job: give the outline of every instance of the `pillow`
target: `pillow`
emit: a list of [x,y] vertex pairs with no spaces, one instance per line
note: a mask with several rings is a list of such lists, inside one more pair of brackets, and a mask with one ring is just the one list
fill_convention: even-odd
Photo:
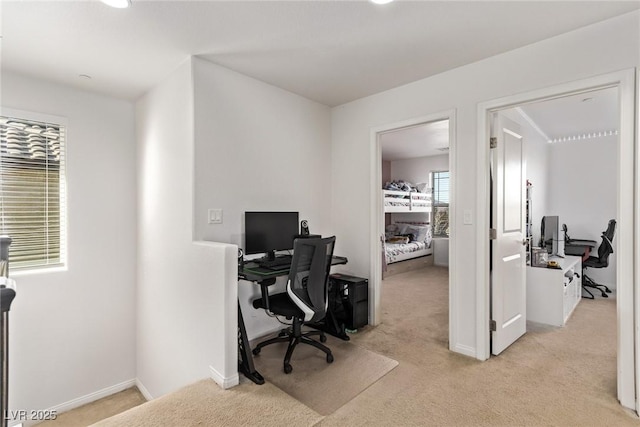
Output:
[[397,232],[399,228],[397,224],[393,223],[394,224],[390,224],[385,227],[385,231],[388,232]]
[[406,229],[405,234],[409,234],[413,235],[412,241],[425,242],[429,228],[429,227],[425,226],[411,225],[407,225]]
[[398,228],[396,230],[397,234],[407,234],[411,232],[408,231],[409,224],[399,223],[395,223],[397,224],[393,224]]

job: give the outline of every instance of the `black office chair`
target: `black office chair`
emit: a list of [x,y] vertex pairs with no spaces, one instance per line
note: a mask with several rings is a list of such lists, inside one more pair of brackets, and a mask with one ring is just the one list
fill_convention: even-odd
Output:
[[323,319],[326,313],[328,297],[328,280],[335,241],[335,237],[320,238],[296,239],[294,243],[294,252],[285,292],[272,295],[268,295],[267,285],[262,286],[263,297],[253,301],[253,307],[262,308],[275,315],[279,315],[293,321],[290,327],[282,330],[278,336],[259,343],[253,350],[253,355],[258,355],[264,346],[280,342],[288,342],[288,347],[284,359],[284,372],[288,374],[292,372],[290,361],[294,350],[299,343],[311,345],[326,353],[326,363],[332,363],[334,359],[330,349],[309,337],[313,335],[319,335],[321,342],[326,342],[325,332],[314,330],[302,334],[302,325],[309,323],[314,323]]
[[609,220],[607,229],[602,234],[602,241],[598,249],[598,257],[591,256],[584,260],[582,264],[583,275],[582,280],[582,288],[591,296],[586,298],[594,299],[594,295],[588,288],[595,289],[601,292],[602,297],[608,297],[607,293],[611,293],[611,290],[607,286],[596,282],[588,276],[586,274],[586,268],[607,268],[609,263],[608,260],[610,255],[614,252],[613,247],[613,241],[615,233],[616,223],[614,219]]

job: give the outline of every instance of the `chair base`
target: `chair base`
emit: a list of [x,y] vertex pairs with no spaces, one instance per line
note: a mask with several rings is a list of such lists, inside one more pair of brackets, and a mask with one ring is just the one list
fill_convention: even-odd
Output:
[[319,331],[315,330],[310,332],[302,333],[302,322],[294,318],[294,322],[290,328],[282,329],[277,337],[272,338],[259,343],[251,352],[257,356],[263,347],[273,344],[283,342],[288,342],[288,346],[283,363],[283,369],[286,374],[291,373],[293,369],[290,363],[293,352],[298,344],[305,344],[310,345],[322,351],[326,354],[326,359],[327,363],[332,363],[334,359],[330,349],[324,345],[310,338],[310,336],[319,335],[321,342],[326,342],[326,336],[323,331]]
[[595,298],[593,294],[588,288],[595,289],[601,292],[601,296],[605,298],[609,298],[607,294],[613,292],[605,285],[599,284],[592,279],[590,277],[583,273],[582,286],[583,290],[591,296],[583,296],[583,298],[593,299]]

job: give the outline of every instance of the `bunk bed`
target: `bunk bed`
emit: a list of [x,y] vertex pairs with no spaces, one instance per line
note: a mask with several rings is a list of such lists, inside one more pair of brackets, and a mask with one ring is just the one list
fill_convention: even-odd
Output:
[[431,194],[415,191],[407,191],[389,190],[383,189],[383,197],[385,213],[399,213],[422,212],[431,212]]
[[394,223],[386,227],[385,254],[385,261],[387,265],[398,262],[433,254],[431,225],[428,223]]
[[[432,228],[429,221],[410,221],[402,220],[385,226],[385,265],[432,254]],[[383,190],[384,213],[427,213],[430,221],[432,211],[431,190],[424,187],[419,192],[413,185],[400,181],[387,184]],[[405,191],[394,189],[398,187],[409,190]]]

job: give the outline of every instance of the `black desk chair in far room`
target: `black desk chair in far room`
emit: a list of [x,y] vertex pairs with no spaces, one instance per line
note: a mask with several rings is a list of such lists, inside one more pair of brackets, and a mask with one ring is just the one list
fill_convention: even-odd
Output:
[[[258,355],[263,347],[280,342],[288,342],[288,347],[284,358],[283,371],[288,374],[292,372],[290,361],[294,350],[299,343],[311,345],[325,353],[327,363],[332,363],[334,359],[330,349],[321,343],[327,341],[324,332],[316,330],[302,333],[303,324],[318,322],[325,317],[328,298],[328,284],[329,274],[335,241],[335,237],[322,238],[296,239],[294,243],[294,252],[285,292],[272,295],[268,295],[267,285],[262,285],[262,298],[253,301],[253,307],[258,308],[264,308],[269,314],[283,316],[293,322],[288,329],[283,329],[277,337],[259,343],[253,350],[253,355]],[[313,335],[320,335],[319,343],[309,337]]]
[[607,228],[602,234],[602,241],[598,248],[598,256],[589,256],[582,264],[583,275],[582,280],[582,288],[591,296],[586,298],[594,299],[594,295],[590,292],[589,288],[597,290],[601,292],[602,297],[608,297],[607,293],[611,293],[611,290],[605,285],[597,283],[586,274],[586,268],[607,268],[609,263],[608,258],[614,252],[613,247],[613,241],[615,233],[616,223],[615,219],[610,219]]

